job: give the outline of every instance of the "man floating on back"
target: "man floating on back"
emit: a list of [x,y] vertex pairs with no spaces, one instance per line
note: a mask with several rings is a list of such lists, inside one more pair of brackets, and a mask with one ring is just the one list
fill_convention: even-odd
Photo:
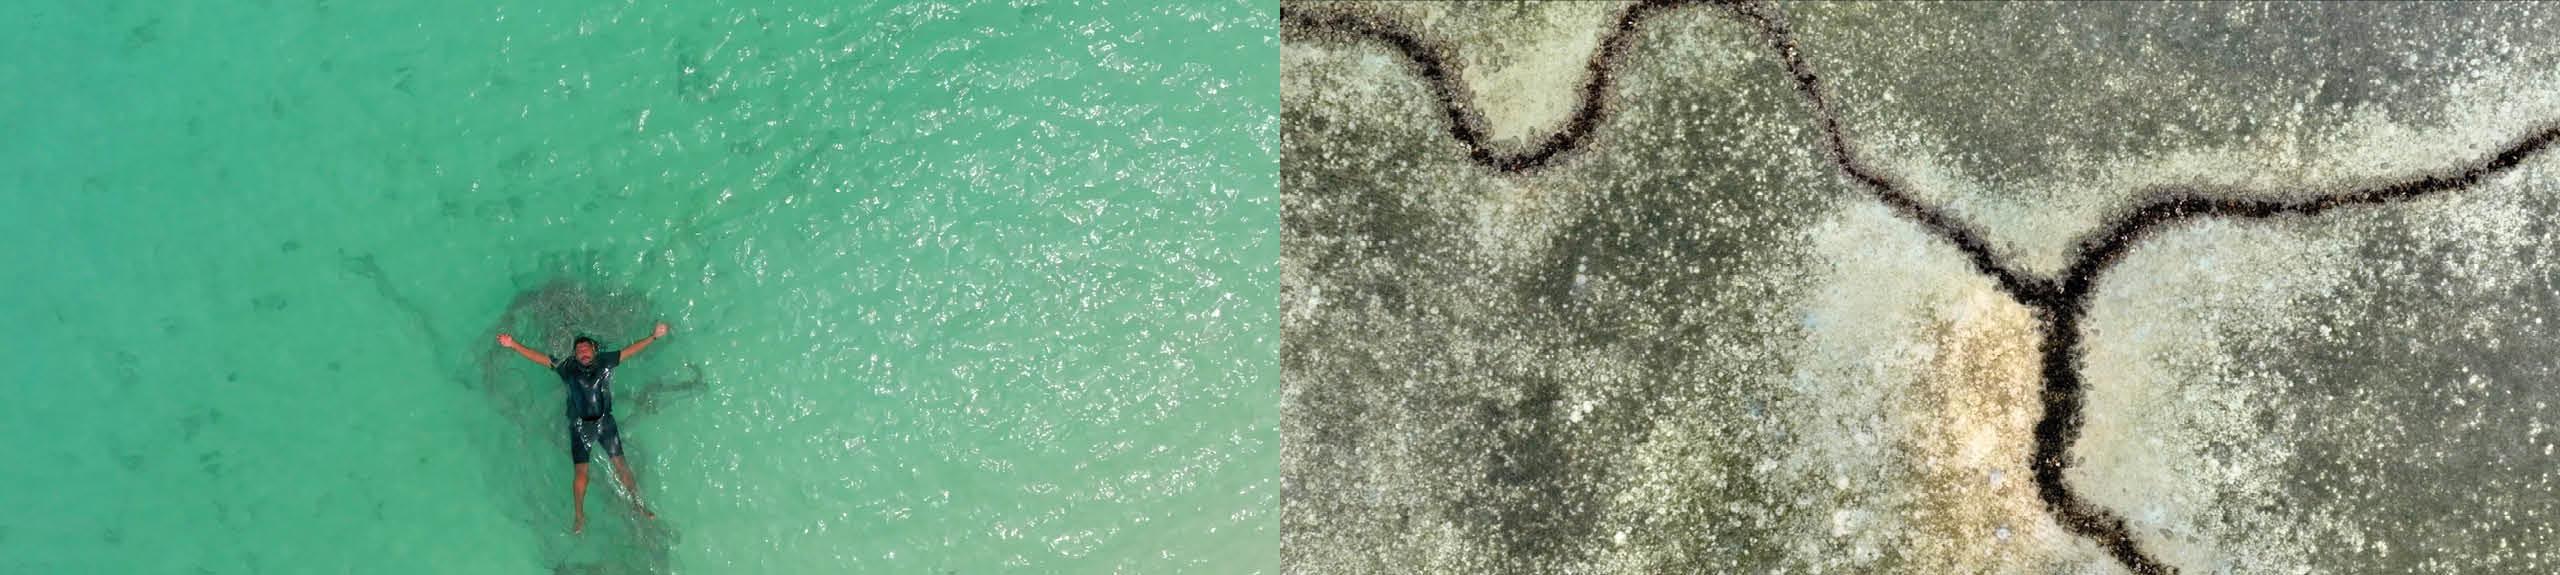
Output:
[[574,357],[556,361],[541,353],[520,345],[508,334],[498,334],[499,344],[532,361],[549,366],[562,380],[566,388],[571,453],[575,472],[573,492],[576,503],[572,533],[582,533],[586,517],[583,504],[587,486],[591,444],[600,445],[611,458],[618,477],[629,493],[634,510],[646,517],[655,517],[641,504],[635,478],[625,459],[612,409],[611,379],[613,370],[622,360],[635,356],[669,332],[667,324],[657,323],[652,335],[619,350],[599,352],[597,342],[583,335],[574,340]]

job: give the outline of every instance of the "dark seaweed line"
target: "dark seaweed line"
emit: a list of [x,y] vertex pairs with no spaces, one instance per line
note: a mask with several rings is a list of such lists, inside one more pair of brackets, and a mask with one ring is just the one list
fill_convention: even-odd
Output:
[[1711,3],[1755,28],[1773,49],[1813,111],[1828,156],[1842,171],[1868,188],[1879,201],[1959,248],[1977,271],[1991,277],[2003,292],[2036,310],[2045,323],[2040,344],[2043,412],[2034,430],[2036,445],[2031,463],[2039,497],[2061,526],[2092,541],[2128,570],[2145,575],[2177,571],[2138,549],[2123,519],[2077,496],[2066,481],[2069,448],[2078,439],[2084,421],[2080,329],[2096,280],[2146,234],[2187,219],[2219,217],[2262,219],[2283,216],[2314,216],[2339,207],[2383,204],[2465,189],[2512,169],[2560,140],[2560,126],[2544,126],[2502,147],[2494,154],[2470,164],[2381,185],[2295,200],[2212,198],[2197,190],[2163,188],[2144,195],[2159,198],[2121,215],[2081,241],[2059,281],[2036,277],[2003,262],[1973,229],[1912,197],[1906,183],[1858,157],[1825,87],[1802,56],[1780,12],[1762,3],[1648,0],[1626,10],[1587,67],[1581,105],[1566,127],[1526,154],[1501,155],[1485,144],[1482,114],[1472,109],[1465,87],[1453,78],[1449,49],[1387,21],[1350,14],[1313,14],[1283,6],[1284,31],[1328,32],[1382,42],[1407,57],[1441,103],[1450,123],[1450,135],[1468,148],[1470,158],[1479,164],[1511,175],[1534,172],[1587,142],[1604,109],[1614,63],[1643,19],[1680,7]]
[[1624,54],[1640,24],[1648,18],[1691,4],[1712,4],[1726,8],[1758,29],[1779,53],[1790,74],[1813,107],[1822,131],[1827,134],[1825,151],[1834,162],[1873,191],[1879,201],[1955,243],[1977,270],[1993,278],[2002,290],[2019,299],[2041,299],[2051,291],[2046,283],[2002,263],[1977,231],[1907,193],[1910,186],[1865,162],[1849,144],[1828,94],[1798,50],[1780,14],[1748,4],[1686,0],[1656,0],[1639,3],[1625,10],[1586,66],[1586,77],[1579,91],[1581,103],[1565,126],[1530,150],[1512,155],[1497,151],[1486,140],[1486,120],[1472,105],[1472,93],[1456,77],[1455,56],[1445,45],[1388,21],[1352,13],[1311,13],[1283,5],[1284,32],[1325,32],[1381,42],[1407,57],[1443,108],[1452,138],[1466,147],[1469,158],[1481,165],[1509,174],[1528,174],[1554,165],[1562,156],[1587,144],[1606,112],[1607,93],[1614,84],[1614,62]]
[[2315,216],[2337,208],[2385,204],[2470,188],[2491,177],[2508,172],[2560,141],[2560,126],[2544,126],[2501,146],[2495,154],[2463,166],[2381,185],[2303,199],[2283,200],[2206,197],[2194,190],[2159,189],[2147,195],[2162,197],[2124,214],[2097,233],[2083,239],[2051,299],[2025,302],[2041,311],[2047,323],[2041,347],[2044,414],[2037,424],[2033,469],[2039,496],[2065,526],[2098,542],[2130,570],[2144,574],[2176,572],[2136,550],[2122,520],[2074,495],[2064,481],[2068,447],[2077,441],[2083,421],[2080,328],[2098,279],[2145,235],[2187,219],[2224,217],[2262,219],[2284,216]]

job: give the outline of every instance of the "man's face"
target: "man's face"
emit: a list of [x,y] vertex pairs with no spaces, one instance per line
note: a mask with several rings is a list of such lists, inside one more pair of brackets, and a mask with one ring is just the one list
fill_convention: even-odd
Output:
[[583,343],[577,343],[574,347],[574,352],[576,359],[583,363],[591,363],[595,355],[595,345],[591,343]]

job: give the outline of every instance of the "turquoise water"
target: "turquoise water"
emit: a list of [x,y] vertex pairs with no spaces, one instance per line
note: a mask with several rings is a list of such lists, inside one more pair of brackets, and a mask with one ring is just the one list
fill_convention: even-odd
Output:
[[[1270,572],[1278,570],[1276,40],[1269,3],[788,3],[384,3],[296,0],[234,3],[15,2],[0,12],[0,267],[9,272],[0,335],[13,361],[0,370],[0,573],[699,573]],[[629,304],[607,348],[644,336],[646,320],[668,321],[676,332],[617,372],[622,430],[654,523],[634,519],[601,465],[588,495],[589,533],[573,536],[557,380],[491,343],[512,302],[549,284]]]

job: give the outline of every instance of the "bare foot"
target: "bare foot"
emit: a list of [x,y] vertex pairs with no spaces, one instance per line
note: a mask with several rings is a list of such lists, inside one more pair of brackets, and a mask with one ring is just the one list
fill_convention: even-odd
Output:
[[584,524],[586,521],[586,516],[581,512],[576,514],[573,523],[572,534],[582,534]]
[[633,508],[645,518],[651,519],[655,519],[656,517],[654,513],[644,506],[634,503]]

